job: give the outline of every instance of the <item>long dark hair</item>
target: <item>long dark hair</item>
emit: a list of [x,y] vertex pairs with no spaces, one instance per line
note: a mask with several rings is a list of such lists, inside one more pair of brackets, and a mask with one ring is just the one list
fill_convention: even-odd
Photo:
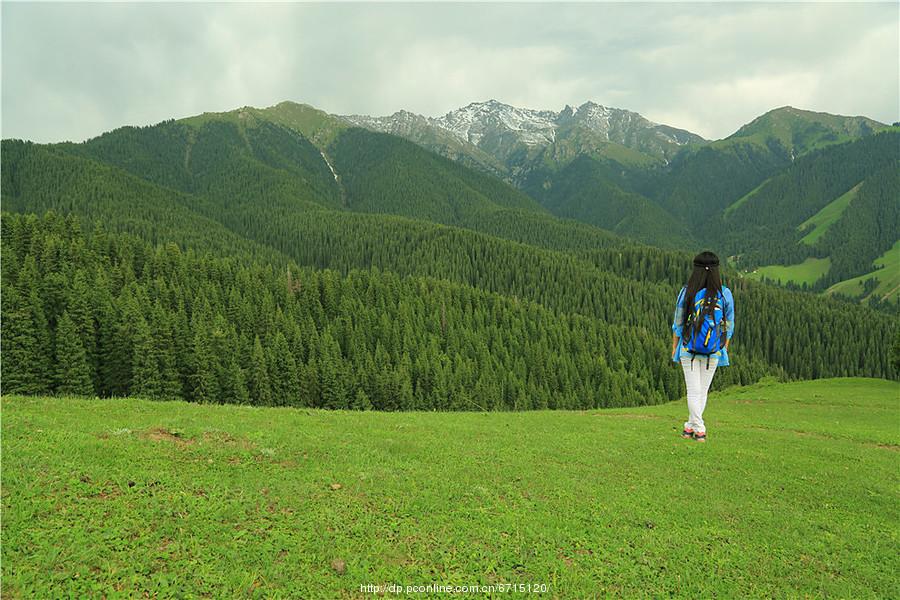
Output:
[[[689,315],[694,312],[694,299],[698,291],[705,288],[706,292],[703,308],[701,314],[701,318],[710,315],[714,311],[716,299],[722,288],[722,284],[719,269],[719,259],[715,254],[709,251],[704,251],[693,258],[693,270],[686,285],[685,296],[685,309],[683,313],[682,327],[686,326]],[[702,318],[693,324],[698,328],[703,319]]]

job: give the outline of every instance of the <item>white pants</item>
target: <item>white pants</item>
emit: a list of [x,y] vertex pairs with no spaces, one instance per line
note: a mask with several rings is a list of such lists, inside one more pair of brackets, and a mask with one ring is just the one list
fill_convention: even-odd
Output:
[[707,356],[694,356],[693,365],[691,363],[692,356],[684,351],[680,358],[681,363],[684,373],[687,391],[687,401],[689,412],[689,419],[684,424],[684,429],[705,433],[705,427],[702,417],[707,401],[707,394],[717,366],[718,357],[709,357],[709,365],[707,369]]

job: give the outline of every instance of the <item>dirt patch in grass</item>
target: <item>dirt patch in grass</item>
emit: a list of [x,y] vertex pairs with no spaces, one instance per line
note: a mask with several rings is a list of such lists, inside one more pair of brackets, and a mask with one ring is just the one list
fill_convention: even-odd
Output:
[[558,553],[557,558],[563,561],[566,566],[567,567],[571,568],[574,564],[574,560],[571,558],[566,556],[562,553]]
[[249,450],[255,449],[257,444],[245,438],[236,437],[227,432],[221,431],[207,431],[202,434],[202,439],[204,442],[213,443],[221,445],[236,446]]
[[106,500],[114,499],[122,495],[121,491],[112,481],[108,480],[103,483],[103,487],[93,493],[90,497],[95,499]]
[[120,491],[115,490],[105,491],[107,490],[102,490],[97,492],[93,497],[104,500],[115,498],[121,495]]
[[195,440],[185,437],[181,432],[168,430],[168,429],[157,427],[158,428],[153,428],[143,433],[142,437],[155,441],[163,441],[177,444],[182,446],[194,444]]
[[900,451],[900,445],[884,443],[876,443],[874,444],[868,444],[874,446],[878,448],[892,451],[896,452]]
[[222,431],[205,431],[202,435],[204,441],[215,442],[230,444],[237,442],[237,438],[226,432]]

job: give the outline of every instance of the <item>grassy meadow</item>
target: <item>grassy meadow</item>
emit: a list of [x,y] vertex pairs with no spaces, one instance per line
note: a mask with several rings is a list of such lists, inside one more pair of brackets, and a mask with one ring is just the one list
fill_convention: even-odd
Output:
[[900,297],[900,240],[893,245],[894,246],[872,262],[876,270],[861,276],[839,282],[826,290],[828,294],[839,293],[854,297],[865,295],[865,281],[869,279],[875,279],[877,283],[870,293],[865,298],[873,295],[884,301],[898,301]]
[[809,231],[800,241],[805,244],[810,245],[814,244],[821,238],[831,225],[838,221],[843,213],[855,197],[862,183],[855,186],[842,195],[831,202],[820,210],[814,215],[799,225],[797,229],[802,230],[812,227]]
[[[883,598],[900,596],[898,471],[900,443],[900,383],[858,378],[787,383],[769,382],[711,393],[705,416],[710,440],[704,444],[678,437],[687,410],[683,401],[650,407],[572,412],[482,413],[384,413],[202,405],[179,402],[5,396],[2,403],[2,584],[4,597],[252,597],[361,598],[374,596],[364,585],[546,584],[548,599],[605,596]],[[493,591],[488,597],[534,596]]]
[[770,265],[761,267],[745,276],[755,280],[766,278],[776,281],[780,284],[785,284],[790,281],[800,285],[804,283],[811,285],[827,273],[831,265],[830,258],[814,258],[810,257],[798,264],[786,266],[780,265]]

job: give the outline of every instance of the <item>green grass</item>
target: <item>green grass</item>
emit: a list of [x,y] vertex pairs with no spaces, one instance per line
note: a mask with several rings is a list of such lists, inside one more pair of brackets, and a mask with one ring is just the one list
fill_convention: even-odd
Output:
[[864,293],[864,283],[867,279],[874,278],[879,282],[871,293],[882,300],[895,301],[900,301],[900,239],[889,250],[873,261],[874,271],[857,277],[839,282],[828,288],[825,294],[838,293],[853,297],[858,297]]
[[263,109],[254,109],[254,113],[260,117],[282,125],[299,132],[321,148],[327,147],[335,138],[338,134],[350,125],[325,112],[305,104],[300,104],[292,102],[282,102],[274,106]]
[[224,121],[234,123],[240,127],[253,126],[257,120],[269,121],[299,132],[320,148],[324,148],[333,141],[338,134],[349,126],[339,119],[308,105],[289,102],[282,102],[277,105],[262,109],[249,106],[225,112],[209,112],[181,119],[180,122],[199,128],[210,121]]
[[784,106],[768,112],[742,127],[735,133],[715,144],[723,146],[729,142],[751,142],[765,147],[773,139],[780,141],[784,148],[789,149],[798,156],[816,149],[849,141],[870,133],[890,129],[887,125],[864,117],[836,115],[799,109],[789,106]]
[[727,217],[735,210],[745,203],[762,188],[769,183],[770,179],[766,179],[755,188],[727,207],[724,211],[724,216]]
[[855,197],[862,183],[855,186],[839,197],[828,204],[815,214],[797,227],[799,231],[811,226],[812,230],[803,237],[799,242],[809,245],[813,245],[828,229],[832,224],[836,222]]
[[541,162],[545,168],[556,171],[560,170],[581,155],[586,154],[599,160],[608,159],[615,161],[623,166],[633,168],[651,168],[661,164],[662,160],[644,152],[610,141],[604,136],[580,126],[565,128],[559,132],[556,139],[541,155]]
[[546,584],[553,599],[600,596],[682,597],[897,597],[900,586],[898,471],[900,384],[874,379],[839,379],[735,388],[711,395],[705,413],[710,440],[705,445],[678,437],[687,410],[683,401],[652,407],[579,412],[483,413],[365,413],[202,405],[134,400],[5,397],[2,408],[3,598],[124,596],[357,598],[363,584]]
[[792,281],[799,285],[805,283],[811,285],[828,272],[830,265],[830,258],[808,258],[801,263],[787,266],[777,265],[772,265],[760,267],[755,271],[747,274],[749,278],[760,280],[764,277],[782,284]]

